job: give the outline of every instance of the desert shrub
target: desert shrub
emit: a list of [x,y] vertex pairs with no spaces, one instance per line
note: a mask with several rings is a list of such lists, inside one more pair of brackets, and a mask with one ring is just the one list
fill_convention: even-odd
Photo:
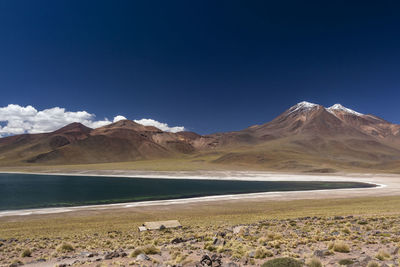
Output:
[[217,251],[217,247],[216,247],[210,243],[206,243],[204,246],[204,250],[205,249],[211,252],[216,251]]
[[11,265],[9,266],[20,266],[24,265],[23,262],[19,261],[21,260],[16,259],[14,260],[13,260]]
[[32,253],[30,249],[26,249],[21,253],[21,257],[31,257],[31,256]]
[[350,265],[354,263],[351,259],[343,259],[338,262],[340,266],[341,265]]
[[315,257],[311,258],[307,263],[307,266],[312,267],[322,267],[322,263],[321,262],[317,257]]
[[390,256],[386,251],[382,250],[380,250],[375,257],[379,260],[383,261],[384,260],[387,258],[391,257]]
[[139,248],[135,249],[129,256],[133,258],[137,257],[138,255],[143,253],[145,254],[152,255],[160,253],[160,250],[154,246],[146,246],[148,247]]
[[341,231],[346,234],[350,234],[351,232],[351,230],[350,229],[346,227],[347,228],[345,228]]
[[143,248],[143,253],[150,255],[152,255],[160,253],[160,250],[154,246],[148,246]]
[[292,258],[276,258],[266,262],[261,266],[264,267],[302,267],[303,265],[303,263]]
[[260,248],[257,248],[255,252],[255,256],[253,256],[257,259],[263,259],[267,257],[272,257],[273,255],[273,253],[269,250],[266,249],[262,247],[258,247]]
[[342,241],[338,241],[334,243],[333,248],[333,249],[335,252],[348,253],[350,252],[350,249],[348,245]]
[[267,232],[266,236],[268,240],[278,240],[282,238],[282,234],[269,231],[270,232]]
[[70,252],[74,251],[74,249],[72,245],[68,243],[64,243],[60,245],[57,249],[58,252]]
[[380,267],[380,266],[377,262],[373,261],[372,261],[368,263],[367,267]]

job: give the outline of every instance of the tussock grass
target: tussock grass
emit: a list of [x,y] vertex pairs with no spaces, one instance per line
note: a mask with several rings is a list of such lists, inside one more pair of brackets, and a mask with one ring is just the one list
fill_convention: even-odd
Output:
[[312,258],[308,260],[306,264],[308,265],[306,266],[313,267],[322,267],[322,264],[320,260],[316,257],[312,257]]
[[374,261],[372,261],[368,263],[367,267],[380,267],[380,264]]
[[336,252],[344,253],[348,253],[350,252],[350,248],[345,242],[341,241],[337,241],[335,242],[334,242],[333,246],[333,250]]
[[143,254],[150,255],[159,254],[160,252],[160,250],[156,247],[153,245],[149,246],[147,246],[140,248],[136,248],[130,255],[130,257],[136,257],[140,254],[145,253]]
[[379,251],[376,255],[375,257],[379,260],[383,261],[389,258],[390,258],[390,254],[384,250],[379,250]]
[[21,257],[31,257],[32,251],[29,249],[24,249],[26,250],[23,250],[22,254],[21,252]]
[[74,247],[70,244],[68,243],[64,243],[60,245],[57,249],[58,252],[64,253],[66,252],[70,252],[74,251]]
[[303,265],[303,263],[295,259],[287,257],[283,258],[278,258],[270,260],[266,262],[261,266],[263,267],[302,267]]
[[273,256],[273,252],[264,248],[265,247],[258,247],[255,252],[255,256],[253,256],[257,259],[263,259],[267,257],[271,257]]
[[348,266],[346,265],[351,265],[355,262],[353,260],[349,259],[342,259],[338,261],[339,265],[343,265]]

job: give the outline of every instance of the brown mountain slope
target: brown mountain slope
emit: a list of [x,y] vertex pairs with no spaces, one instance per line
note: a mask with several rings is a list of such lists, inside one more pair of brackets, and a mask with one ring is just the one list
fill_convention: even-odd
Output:
[[270,122],[262,125],[256,125],[237,132],[213,135],[214,148],[221,151],[221,156],[214,161],[218,163],[231,164],[256,165],[274,169],[314,169],[324,165],[335,166],[343,166],[347,168],[372,168],[383,162],[392,162],[400,159],[400,146],[399,125],[392,124],[371,115],[363,115],[350,110],[338,110],[337,107],[327,109],[319,105],[303,102],[292,107]]
[[244,166],[248,168],[259,168],[281,170],[299,170],[308,171],[332,169],[370,169],[397,168],[395,163],[400,162],[400,125],[393,124],[372,115],[363,115],[337,104],[329,108],[306,102],[302,102],[292,107],[270,122],[260,125],[256,125],[240,131],[214,134],[203,136],[190,132],[169,133],[151,126],[145,126],[125,119],[96,129],[90,129],[79,123],[70,124],[54,132],[42,134],[27,134],[8,137],[0,139],[0,164],[4,166],[27,164],[33,165],[54,164],[79,164],[145,160],[152,159],[170,159],[208,162],[210,164],[228,166]]
[[122,120],[90,131],[89,135],[74,142],[28,159],[27,162],[32,163],[48,163],[57,164],[113,162],[124,161],[130,161],[150,159],[170,157],[174,157],[178,154],[183,154],[193,152],[194,148],[187,142],[185,137],[179,134],[164,132],[157,128],[149,126],[144,126],[129,120]]

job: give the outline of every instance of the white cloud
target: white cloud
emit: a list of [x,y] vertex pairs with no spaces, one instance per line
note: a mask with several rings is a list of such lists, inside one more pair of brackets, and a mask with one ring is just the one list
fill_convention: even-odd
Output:
[[95,120],[95,115],[87,112],[88,111],[80,111],[74,112],[66,111],[64,108],[56,107],[39,111],[30,105],[25,107],[13,104],[0,108],[0,122],[3,122],[3,127],[0,126],[0,136],[4,136],[16,134],[29,133],[39,133],[53,131],[73,122],[79,122],[89,127],[94,128],[100,127],[112,123],[108,119],[100,120]]
[[117,115],[119,116],[115,116],[113,120],[114,123],[121,120],[127,120],[127,118],[121,115]]
[[133,120],[137,123],[147,126],[153,126],[160,129],[164,131],[176,133],[177,132],[184,131],[185,129],[183,126],[169,127],[168,124],[159,122],[155,120],[151,119],[142,119],[140,120]]
[[[75,122],[79,122],[91,128],[97,128],[117,121],[126,119],[126,117],[119,115],[114,117],[113,122],[105,118],[102,120],[96,120],[96,116],[86,111],[75,111],[77,112],[66,111],[65,108],[56,107],[39,111],[34,107],[29,105],[25,107],[14,104],[10,104],[5,107],[0,107],[0,137],[4,136],[27,133],[38,133],[54,131],[68,124]],[[184,130],[184,127],[170,127],[166,124],[150,119],[144,119],[137,121],[136,119],[135,121],[144,125],[151,125],[165,131],[176,132]]]

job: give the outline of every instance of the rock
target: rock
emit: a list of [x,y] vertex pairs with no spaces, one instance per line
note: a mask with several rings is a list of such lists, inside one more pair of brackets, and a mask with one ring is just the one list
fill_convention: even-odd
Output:
[[11,238],[7,240],[7,244],[8,243],[18,242],[18,239],[14,238]]
[[392,255],[396,255],[399,254],[400,247],[396,247],[392,253]]
[[201,266],[212,266],[212,262],[211,258],[207,255],[203,255],[200,262]]
[[225,245],[225,243],[226,243],[224,239],[221,238],[221,239],[214,237],[213,241],[213,245],[218,246]]
[[81,252],[80,255],[84,257],[89,257],[90,258],[96,256],[98,256],[98,253],[88,252]]
[[221,256],[216,255],[218,254],[214,254],[211,256],[212,266],[215,267],[221,267],[222,265],[222,263]]
[[248,253],[248,257],[253,258],[255,257],[255,251],[252,251]]
[[237,226],[233,228],[233,233],[235,234],[239,234],[243,228],[243,226]]
[[313,255],[317,257],[322,258],[328,254],[326,253],[330,251],[326,249],[324,250],[318,250],[314,251]]
[[148,261],[150,260],[150,256],[149,258],[146,254],[142,253],[140,254],[136,257],[136,260],[143,261]]
[[170,242],[173,244],[177,244],[185,242],[185,240],[180,237],[179,238],[175,238]]
[[372,259],[370,256],[364,256],[366,257],[362,257],[359,259],[361,267],[362,266],[367,266],[368,264]]
[[139,226],[138,229],[139,232],[142,232],[147,231],[147,228],[144,226]]
[[109,252],[105,254],[104,259],[106,260],[115,258],[120,257],[120,253],[116,251],[112,251],[114,252]]

